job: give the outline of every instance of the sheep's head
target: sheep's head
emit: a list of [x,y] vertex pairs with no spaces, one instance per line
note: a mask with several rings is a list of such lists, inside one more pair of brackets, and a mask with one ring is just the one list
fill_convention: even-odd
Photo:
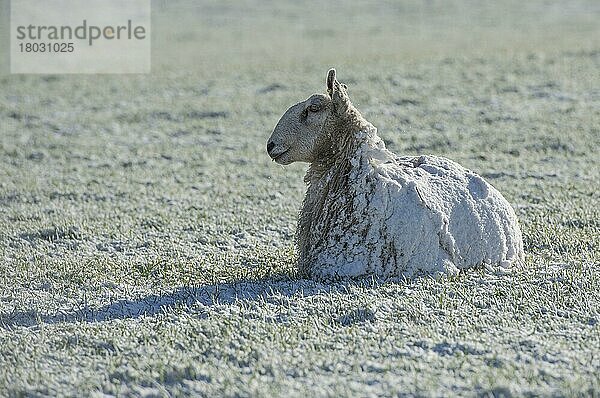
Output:
[[336,120],[341,118],[341,115],[345,114],[351,105],[346,92],[347,87],[337,81],[335,69],[330,69],[327,76],[327,94],[313,94],[309,98],[290,107],[280,119],[267,143],[267,151],[270,157],[279,164],[286,165],[298,161],[311,163],[318,159],[322,152],[331,148],[331,130],[336,128]]

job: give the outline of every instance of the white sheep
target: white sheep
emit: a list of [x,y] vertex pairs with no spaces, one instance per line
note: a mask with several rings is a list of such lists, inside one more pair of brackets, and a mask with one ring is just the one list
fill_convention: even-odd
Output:
[[446,158],[434,156],[398,156],[387,150],[375,127],[365,119],[352,104],[347,94],[347,87],[337,81],[335,70],[331,68],[327,77],[327,94],[315,94],[288,109],[280,119],[267,143],[267,152],[274,161],[283,165],[298,161],[311,163],[304,179],[308,186],[299,218],[296,240],[299,252],[298,264],[301,270],[313,277],[322,278],[373,275],[384,277],[414,276],[420,274],[456,274],[462,269],[481,266],[505,272],[523,260],[522,236],[514,210],[499,192],[481,177]]

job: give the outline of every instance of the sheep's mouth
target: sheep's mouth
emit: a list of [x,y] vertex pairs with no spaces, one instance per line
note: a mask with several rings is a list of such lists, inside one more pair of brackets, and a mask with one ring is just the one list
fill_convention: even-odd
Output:
[[279,159],[289,151],[290,150],[286,150],[282,152],[273,156],[272,154],[272,160],[276,162],[277,162],[278,158]]

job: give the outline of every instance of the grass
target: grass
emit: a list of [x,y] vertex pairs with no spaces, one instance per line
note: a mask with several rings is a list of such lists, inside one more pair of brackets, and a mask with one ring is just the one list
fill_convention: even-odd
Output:
[[[598,151],[600,144],[600,49],[597,5],[593,2],[500,2],[488,5],[468,2],[358,3],[353,7],[304,1],[292,3],[206,2],[195,8],[184,2],[154,2],[153,74],[125,76],[0,76],[0,395],[239,396],[407,396],[598,396],[600,392],[600,214]],[[482,174],[513,203],[522,225],[527,253],[526,267],[511,275],[488,275],[474,270],[451,279],[363,280],[327,284],[299,278],[293,266],[295,220],[304,192],[304,165],[278,166],[270,161],[263,147],[280,114],[292,103],[324,89],[325,73],[333,65],[362,113],[378,127],[389,148],[400,154],[432,153],[447,156]]]

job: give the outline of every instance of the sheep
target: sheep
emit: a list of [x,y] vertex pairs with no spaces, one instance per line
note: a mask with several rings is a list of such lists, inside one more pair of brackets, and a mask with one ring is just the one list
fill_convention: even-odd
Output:
[[501,194],[480,176],[451,160],[436,156],[397,156],[386,148],[375,127],[362,116],[349,99],[346,85],[337,81],[335,69],[330,69],[326,78],[327,94],[313,94],[309,98],[290,107],[281,117],[267,142],[267,154],[278,164],[285,165],[295,162],[306,162],[310,164],[304,179],[307,189],[298,220],[296,235],[299,270],[310,277],[326,279],[344,277],[374,276],[379,277],[402,277],[456,275],[460,270],[481,267],[498,272],[510,272],[524,257],[522,236],[514,210]]

